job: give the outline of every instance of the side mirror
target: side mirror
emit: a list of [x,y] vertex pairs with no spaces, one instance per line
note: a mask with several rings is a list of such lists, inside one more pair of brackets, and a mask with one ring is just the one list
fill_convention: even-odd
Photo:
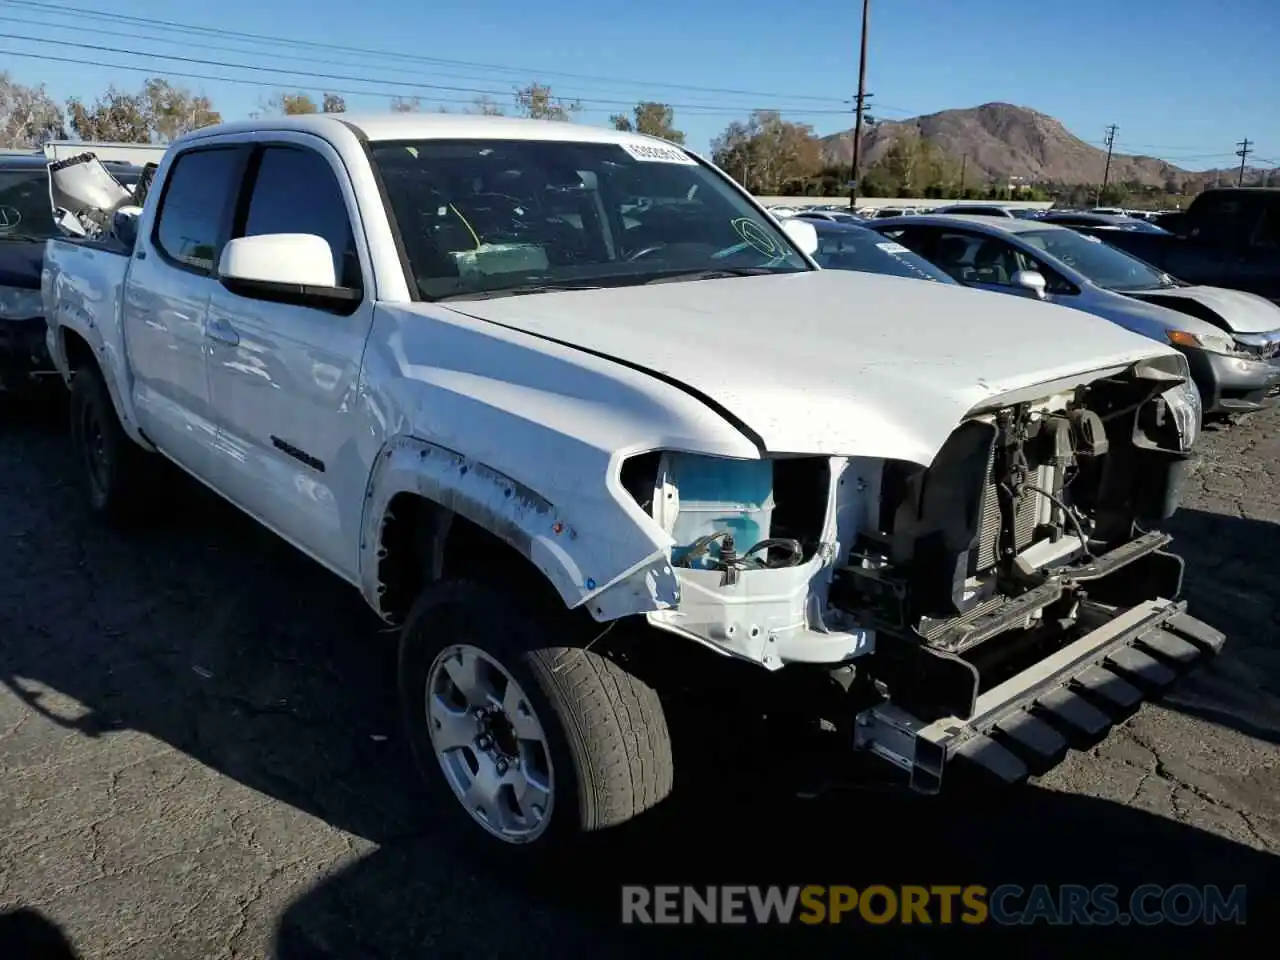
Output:
[[1021,270],[1015,273],[1012,279],[1013,286],[1028,291],[1038,299],[1046,299],[1047,281],[1039,271]]
[[819,239],[817,231],[812,222],[799,218],[789,218],[782,221],[781,226],[788,236],[806,255],[811,256],[816,253],[819,248]]
[[340,311],[352,309],[364,297],[361,290],[338,286],[331,249],[327,241],[320,236],[307,234],[268,234],[231,239],[225,247],[218,264],[218,280],[231,292],[247,297]]

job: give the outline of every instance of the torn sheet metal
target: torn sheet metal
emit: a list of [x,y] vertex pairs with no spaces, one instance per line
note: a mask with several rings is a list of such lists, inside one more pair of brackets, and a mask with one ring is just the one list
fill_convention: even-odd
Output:
[[56,225],[68,236],[96,239],[112,234],[116,213],[135,206],[134,194],[116,179],[94,153],[84,152],[74,156],[50,162],[48,166],[50,197]]
[[381,525],[392,499],[399,493],[413,493],[467,519],[503,540],[536,566],[547,577],[570,609],[587,603],[594,618],[603,620],[661,609],[677,601],[678,583],[662,552],[641,558],[631,567],[611,577],[601,563],[600,536],[575,529],[570,517],[535,491],[484,464],[445,447],[415,438],[401,437],[389,442],[378,458],[367,490],[361,546],[361,585],[367,599],[382,616],[377,558]]

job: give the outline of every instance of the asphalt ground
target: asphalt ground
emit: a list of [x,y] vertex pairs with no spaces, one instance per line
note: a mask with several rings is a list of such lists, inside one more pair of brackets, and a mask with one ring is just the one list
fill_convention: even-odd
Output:
[[[1187,562],[1186,592],[1193,613],[1229,633],[1225,653],[1086,753],[1076,753],[1008,805],[946,810],[896,795],[854,793],[800,801],[762,790],[770,762],[747,741],[677,754],[677,769],[719,768],[662,808],[583,862],[504,865],[470,855],[431,815],[415,786],[393,714],[394,644],[354,591],[189,481],[177,480],[169,515],[128,536],[111,533],[88,518],[58,393],[0,408],[0,911],[26,908],[59,928],[81,958],[319,958],[640,956],[797,953],[842,955],[871,946],[905,956],[953,956],[966,940],[985,949],[1077,956],[1081,944],[1120,945],[1172,955],[1218,955],[1242,929],[1230,926],[972,928],[853,924],[818,928],[638,927],[619,924],[620,883],[896,884],[1116,884],[1123,893],[1138,884],[1247,885],[1249,938],[1271,927],[1280,861],[1280,414],[1265,414],[1203,436],[1201,465],[1171,529]],[[13,917],[0,921],[0,958],[25,957],[15,939]]]

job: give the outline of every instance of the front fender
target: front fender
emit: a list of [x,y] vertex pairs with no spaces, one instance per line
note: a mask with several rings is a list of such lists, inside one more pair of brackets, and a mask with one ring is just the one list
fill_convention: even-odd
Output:
[[619,488],[605,477],[600,478],[600,496],[585,495],[571,504],[554,504],[538,492],[487,465],[448,448],[411,436],[399,436],[386,443],[377,457],[367,486],[361,533],[361,588],[376,611],[385,616],[380,600],[378,565],[382,526],[392,500],[400,493],[411,493],[467,519],[501,539],[530,561],[553,585],[569,609],[586,604],[593,617],[600,621],[671,608],[679,603],[679,586],[658,527],[639,521],[615,494]]

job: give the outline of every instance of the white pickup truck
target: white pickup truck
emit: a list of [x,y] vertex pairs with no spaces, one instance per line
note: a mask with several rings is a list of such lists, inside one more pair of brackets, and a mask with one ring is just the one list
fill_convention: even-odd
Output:
[[425,781],[476,836],[545,849],[642,814],[673,789],[672,751],[662,698],[684,680],[685,656],[751,665],[761,712],[805,715],[853,751],[871,751],[886,780],[928,794],[971,773],[1017,784],[1107,734],[1113,724],[1225,640],[1179,601],[1183,566],[1157,528],[1175,509],[1201,413],[1181,354],[1078,311],[931,283],[816,269],[811,224],[780,225],[723,173],[681,147],[629,133],[500,117],[294,117],[212,127],[178,139],[163,158],[140,213],[121,212],[108,239],[50,240],[42,279],[50,352],[70,388],[73,432],[94,510],[118,519],[145,503],[145,475],[155,453],[169,459],[359,590],[377,614],[400,628],[399,689],[406,735]]

